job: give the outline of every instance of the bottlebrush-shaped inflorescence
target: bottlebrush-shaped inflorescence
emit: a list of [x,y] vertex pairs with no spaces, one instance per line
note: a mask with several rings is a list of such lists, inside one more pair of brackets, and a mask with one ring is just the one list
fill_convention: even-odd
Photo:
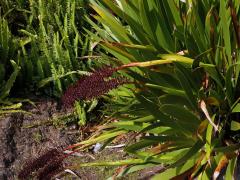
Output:
[[126,78],[121,77],[115,78],[110,78],[113,74],[115,72],[119,70],[119,68],[114,68],[107,66],[102,68],[101,68],[93,72],[91,75],[83,77],[79,80],[78,80],[76,84],[69,86],[68,88],[62,97],[62,102],[64,107],[68,107],[72,106],[75,101],[75,100],[79,99],[84,100],[90,100],[94,98],[96,98],[110,91],[111,90],[116,88],[128,82]]
[[65,157],[64,153],[57,149],[52,149],[45,152],[45,153],[38,157],[30,160],[26,163],[24,165],[21,171],[19,172],[18,177],[21,180],[29,179],[33,174],[35,172],[36,175],[37,173],[37,178],[40,179],[51,179],[51,177],[52,177],[63,170],[63,161],[66,156]]

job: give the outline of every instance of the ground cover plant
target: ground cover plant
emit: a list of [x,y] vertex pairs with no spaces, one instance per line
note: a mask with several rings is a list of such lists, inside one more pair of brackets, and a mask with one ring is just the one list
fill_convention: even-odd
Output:
[[[115,65],[116,69],[124,74],[128,74],[131,84],[119,89],[118,93],[122,94],[117,103],[112,103],[109,107],[109,112],[116,112],[113,117],[117,117],[119,121],[114,121],[106,126],[101,135],[96,136],[72,146],[73,149],[82,149],[95,143],[101,141],[108,143],[118,136],[131,132],[135,132],[135,136],[130,139],[129,145],[125,150],[130,154],[135,155],[136,158],[121,161],[80,164],[75,167],[103,165],[125,165],[117,176],[121,176],[144,168],[158,166],[164,167],[152,179],[216,179],[224,174],[225,179],[237,178],[237,164],[240,144],[239,143],[239,50],[240,43],[239,38],[239,1],[230,0],[214,1],[197,1],[193,0],[181,1],[176,0],[170,1],[119,0],[115,1],[105,0],[101,1],[91,0],[91,6],[96,12],[93,16],[101,26],[88,18],[89,23],[93,26],[97,33],[88,32],[110,56],[118,59],[123,65]],[[139,134],[143,135],[137,143],[130,142]]]
[[[6,39],[2,42],[5,49],[2,49],[3,57],[3,64],[9,63],[10,59],[14,59],[22,69],[17,86],[36,83],[38,87],[42,87],[50,82],[54,82],[54,88],[52,93],[56,96],[60,95],[65,85],[74,80],[74,74],[79,74],[81,73],[75,70],[86,70],[84,68],[85,64],[78,59],[85,54],[89,46],[87,38],[82,31],[84,24],[82,18],[87,8],[84,8],[86,5],[85,1],[74,1],[70,3],[70,1],[56,1],[49,3],[46,1],[31,1],[27,2],[17,1],[1,1],[1,17],[5,23],[5,31],[1,31],[2,35]],[[63,80],[60,79],[66,76],[68,77]]]
[[[90,26],[83,18],[89,11],[88,2],[83,0],[65,1],[60,0],[54,1],[41,0],[37,1],[4,1],[0,1],[0,53],[1,57],[0,68],[0,82],[1,86],[0,95],[0,99],[2,104],[1,113],[19,112],[23,102],[27,99],[20,99],[15,97],[26,96],[23,98],[32,98],[25,95],[28,94],[42,94],[56,98],[60,98],[64,90],[81,76],[86,75],[95,64],[90,58],[82,58],[83,56],[92,54],[92,45],[90,44],[89,37],[84,30],[85,28],[90,30]],[[97,105],[97,101],[85,103],[76,103],[77,113],[81,120],[80,124],[84,124],[86,120],[86,116],[85,109],[90,111]]]

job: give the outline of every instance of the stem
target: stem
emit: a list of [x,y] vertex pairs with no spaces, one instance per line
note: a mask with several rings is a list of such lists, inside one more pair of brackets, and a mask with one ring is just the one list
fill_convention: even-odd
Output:
[[141,159],[128,159],[126,160],[122,160],[114,162],[97,162],[87,163],[83,163],[76,165],[68,167],[66,168],[71,169],[78,169],[82,167],[100,166],[120,166],[125,165],[140,164],[145,163],[145,161]]

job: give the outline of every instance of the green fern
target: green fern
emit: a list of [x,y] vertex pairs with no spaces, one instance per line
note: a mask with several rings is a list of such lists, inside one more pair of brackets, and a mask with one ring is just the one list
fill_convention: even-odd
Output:
[[[22,25],[16,26],[17,36],[21,36],[18,63],[22,68],[19,80],[23,82],[18,84],[37,84],[41,81],[48,78],[53,77],[54,81],[52,84],[54,94],[58,96],[61,94],[63,89],[78,78],[75,73],[68,76],[63,76],[63,73],[68,74],[68,72],[79,70],[85,70],[85,64],[77,59],[80,56],[88,53],[88,42],[89,40],[83,32],[81,25],[87,24],[83,21],[83,17],[86,12],[84,8],[87,3],[81,0],[58,0],[54,1],[42,0],[25,2],[19,0],[17,1],[6,1],[0,2],[0,4],[3,8],[3,13],[10,13],[6,16],[11,25],[12,19],[18,18],[15,16],[23,17],[21,21]],[[58,77],[65,77],[62,79],[58,79]],[[50,85],[44,88],[48,87],[52,89]],[[11,47],[5,45],[3,47]],[[61,69],[64,69],[64,73]]]

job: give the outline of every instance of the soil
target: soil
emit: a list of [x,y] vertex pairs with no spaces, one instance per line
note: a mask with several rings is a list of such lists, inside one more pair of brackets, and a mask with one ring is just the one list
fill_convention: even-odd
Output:
[[[80,141],[86,138],[80,128],[75,124],[64,126],[59,126],[53,125],[52,118],[62,114],[61,110],[57,109],[57,103],[51,99],[43,99],[35,101],[35,106],[29,106],[24,107],[26,111],[33,114],[18,113],[10,114],[0,118],[0,149],[1,153],[0,160],[0,180],[13,180],[18,179],[17,176],[19,172],[22,168],[24,163],[39,156],[41,154],[52,148],[63,148]],[[127,157],[122,148],[115,148],[113,149],[106,149],[98,153],[94,154],[91,151],[82,153],[79,157],[72,157],[68,159],[72,162],[90,162],[107,160],[112,161],[120,159],[126,159]],[[112,176],[116,171],[117,167],[86,167],[81,169],[78,171],[74,171],[78,176],[78,178],[71,176],[71,179],[100,180],[106,179]],[[138,174],[133,174],[123,179],[146,179],[156,170],[152,169],[152,170],[143,171]],[[59,179],[65,179],[63,176],[63,178],[59,177]]]
[[51,119],[54,114],[59,113],[57,109],[57,104],[52,100],[48,100],[47,99],[36,102],[36,107],[24,107],[32,114],[18,113],[12,114],[1,117],[0,122],[0,148],[1,152],[0,161],[0,180],[5,179],[9,180],[13,179],[17,179],[17,175],[23,163],[27,161],[29,158],[33,158],[44,152],[48,149],[56,147],[65,147],[77,141],[78,132],[69,134],[70,129],[57,128],[51,125],[40,125],[33,128],[26,128],[26,126],[33,124],[41,124],[42,122],[46,123],[46,120]]

